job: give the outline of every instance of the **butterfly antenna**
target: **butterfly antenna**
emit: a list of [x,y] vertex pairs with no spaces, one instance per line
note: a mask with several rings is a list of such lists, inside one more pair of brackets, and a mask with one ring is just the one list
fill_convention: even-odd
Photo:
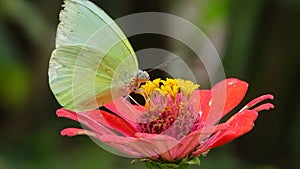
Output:
[[[135,92],[138,93],[142,93],[140,92],[144,93],[143,99],[144,97],[145,101],[146,103],[147,101],[151,103],[149,104],[152,104],[152,100],[150,98],[149,100],[149,95],[145,92],[146,91],[140,88],[138,90],[137,88]],[[137,101],[129,95],[125,97],[128,97],[135,103],[140,106],[142,106],[138,103],[137,102]]]
[[125,98],[125,99],[130,98],[136,105],[141,106],[143,106],[139,104],[134,98],[129,95],[128,94]]
[[147,71],[148,72],[150,72],[156,69],[161,68],[166,66],[170,63],[174,61],[179,60],[179,57],[175,58],[169,60],[154,67]]
[[137,101],[128,94],[129,95],[126,95],[123,99],[123,100],[127,100],[128,98],[132,100],[133,102],[139,106],[141,106]]

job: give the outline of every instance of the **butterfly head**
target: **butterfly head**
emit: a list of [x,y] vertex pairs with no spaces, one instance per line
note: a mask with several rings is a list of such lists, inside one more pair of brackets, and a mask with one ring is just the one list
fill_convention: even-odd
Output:
[[142,70],[138,70],[136,77],[136,80],[140,83],[148,81],[150,78],[149,74],[148,73],[148,72]]

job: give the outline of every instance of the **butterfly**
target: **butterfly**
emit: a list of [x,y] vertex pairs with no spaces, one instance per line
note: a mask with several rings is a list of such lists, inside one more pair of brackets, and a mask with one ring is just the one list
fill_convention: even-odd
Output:
[[132,91],[137,90],[140,84],[149,80],[149,74],[145,71],[139,70],[137,59],[133,49],[128,40],[116,23],[100,8],[88,0],[65,0],[63,7],[59,15],[59,23],[57,29],[55,48],[50,57],[48,74],[49,80],[49,85],[55,97],[62,106],[73,111],[85,111],[95,109],[104,105],[112,101],[117,98],[128,95]]

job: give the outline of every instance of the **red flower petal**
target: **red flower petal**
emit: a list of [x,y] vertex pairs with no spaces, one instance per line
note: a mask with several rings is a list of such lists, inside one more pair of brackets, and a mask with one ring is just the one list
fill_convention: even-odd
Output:
[[173,154],[173,158],[172,160],[178,159],[182,159],[184,158],[194,150],[199,144],[201,142],[205,139],[209,137],[211,135],[219,131],[221,131],[226,129],[230,126],[227,124],[219,124],[219,125],[207,127],[202,128],[191,133],[186,136],[182,139],[180,141],[175,147],[170,150],[171,154]]
[[202,116],[201,117],[201,122],[205,123],[205,125],[209,126],[213,125],[217,122],[230,111],[239,104],[244,97],[248,88],[248,84],[245,82],[238,79],[233,78],[229,78],[222,81],[218,83],[210,90],[210,94],[206,93],[204,98],[200,100],[201,102],[200,109],[199,111]]
[[[62,109],[58,109],[56,113],[58,117],[62,117],[69,118],[71,119],[79,122],[87,127],[92,130],[99,133],[100,134],[113,134],[113,133],[96,120],[90,117],[83,113],[78,113],[68,110],[64,108],[60,108]],[[97,111],[96,109],[95,111]]]
[[136,133],[136,138],[132,137],[122,137],[115,135],[104,135],[99,137],[98,139],[108,145],[120,151],[125,152],[127,151],[127,154],[135,152],[135,154],[139,154],[139,156],[135,156],[135,158],[138,157],[151,157],[153,158],[160,154],[162,154],[166,152],[172,148],[172,147],[178,143],[178,140],[177,140],[172,137],[171,137],[164,135],[149,134],[143,133]]
[[91,136],[98,140],[108,144],[110,146],[114,148],[120,152],[130,156],[135,157],[145,157],[137,151],[125,145],[121,144],[114,144],[111,142],[115,142],[113,141],[118,140],[117,142],[121,142],[125,144],[125,143],[130,142],[135,140],[131,137],[123,137],[115,135],[106,135],[102,136],[98,134],[87,130],[76,128],[67,128],[61,131],[61,133],[62,136],[68,136],[70,137],[78,135],[86,135]]
[[[134,136],[136,132],[136,129],[127,122],[124,120],[110,113],[103,111],[99,111],[106,121],[110,127],[123,134],[126,136]],[[95,117],[94,115],[93,117]]]
[[134,146],[136,146],[137,139],[136,139],[132,137],[123,137],[115,135],[105,135],[103,136],[99,136],[95,138],[98,139],[98,140],[113,148],[117,151],[125,154],[126,155],[136,158],[146,157],[145,156],[145,155],[142,148],[138,148]]
[[[254,106],[260,102],[265,101],[263,100],[269,99],[273,100],[274,98],[274,96],[270,94],[265,94],[267,95],[263,95],[257,98],[256,98],[251,101],[239,111],[242,111],[248,109]],[[266,109],[263,107],[262,107],[263,109],[268,110],[269,108]],[[272,106],[270,108],[275,108],[274,107],[274,106],[272,107]]]
[[254,110],[258,112],[263,110],[267,110],[275,108],[274,107],[274,105],[270,103],[266,103],[264,104],[263,104],[253,109]]
[[252,130],[255,121],[258,115],[258,112],[264,110],[268,110],[275,107],[274,106],[274,105],[270,103],[266,103],[259,106],[251,110],[246,110],[252,107],[258,103],[267,99],[271,99],[275,98],[272,95],[268,94],[269,95],[264,95],[257,98],[248,103],[247,105],[236,114],[229,119],[225,124],[227,124],[231,126],[227,129],[219,132],[207,140],[206,140],[204,144],[200,145],[199,149],[193,153],[196,156],[205,152],[211,149],[212,148],[223,145],[239,137]]
[[[211,96],[211,91],[209,90],[195,90],[193,93],[193,94],[190,100],[191,103],[196,110],[194,110],[200,112],[201,110],[201,113],[205,112],[209,112],[210,106],[209,108],[208,103],[211,97],[210,94]],[[204,115],[202,114],[201,114],[202,116]]]
[[245,110],[243,111],[238,113],[231,117],[225,124],[229,124],[230,126],[229,128],[223,131],[221,131],[217,133],[213,136],[207,140],[205,142],[203,145],[200,145],[200,148],[192,154],[196,156],[205,152],[206,152],[212,148],[223,145],[248,132],[252,129],[254,125],[254,122],[259,114],[256,111],[252,110]]
[[81,135],[95,136],[95,133],[94,133],[90,131],[78,128],[65,128],[67,129],[63,129],[60,134],[63,136],[74,137],[72,136]]
[[137,121],[142,113],[146,111],[144,107],[133,105],[123,98],[119,98],[105,105],[106,108],[117,114],[122,118],[132,125],[132,126],[136,126],[137,125]]
[[78,120],[76,113],[71,111],[64,108],[60,108],[62,109],[58,109],[56,112],[56,114],[58,117],[62,117],[70,119],[75,121],[79,121]]
[[252,110],[246,110],[239,113],[238,113],[228,120],[226,123],[230,125],[230,128],[220,133],[223,135],[221,139],[216,142],[211,146],[212,148],[215,147],[223,145],[244,134],[248,132],[253,129],[254,123],[254,122],[257,118],[258,114],[256,111]]
[[113,115],[101,110],[93,110],[85,112],[77,113],[63,108],[58,110],[57,111],[56,113],[58,117],[62,117],[69,118],[73,120],[75,120],[83,124],[89,128],[93,131],[99,134],[114,134],[113,132],[108,129],[111,128],[125,135],[129,136],[133,136],[136,132],[135,128],[133,127],[128,123],[124,120],[114,115]]

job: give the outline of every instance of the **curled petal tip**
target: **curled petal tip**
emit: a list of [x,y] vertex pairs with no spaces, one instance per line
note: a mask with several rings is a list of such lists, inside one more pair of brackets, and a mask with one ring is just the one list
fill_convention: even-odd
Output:
[[69,110],[68,110],[64,108],[59,108],[61,109],[56,110],[56,115],[59,117],[65,117],[66,114],[69,114]]
[[260,97],[265,97],[265,99],[269,99],[273,100],[274,98],[275,97],[271,94],[267,94]]
[[56,109],[56,114],[58,117],[62,117],[61,116],[63,109],[59,109],[57,111]]
[[78,121],[78,117],[77,117],[76,113],[66,109],[62,108],[60,110],[59,108],[56,112],[56,114],[59,118],[60,117],[71,119],[77,121]]
[[274,108],[274,105],[270,103],[267,103],[263,104],[253,109],[258,112],[264,110],[269,110]]
[[266,94],[264,95],[263,95],[253,100],[254,101],[256,101],[256,103],[269,99],[273,100],[274,98],[275,97],[271,94]]
[[80,129],[74,128],[66,128],[68,129],[64,129],[59,133],[63,136],[67,136],[70,137],[77,135]]
[[[274,96],[270,94],[265,94],[267,95],[263,95],[254,99],[251,101],[245,106],[240,110],[240,112],[244,110],[249,109],[254,106],[263,101],[269,99],[273,100],[274,98]],[[273,107],[269,105],[267,106],[270,108],[266,109],[268,107],[266,107],[262,105],[261,105],[259,109],[256,110],[258,110],[262,109],[263,110],[267,110],[271,108],[274,108],[274,105]],[[266,108],[261,108],[264,107]]]
[[70,137],[78,135],[91,135],[92,137],[93,133],[91,132],[83,129],[75,128],[65,128],[67,129],[63,129],[60,133],[62,136],[66,136]]

